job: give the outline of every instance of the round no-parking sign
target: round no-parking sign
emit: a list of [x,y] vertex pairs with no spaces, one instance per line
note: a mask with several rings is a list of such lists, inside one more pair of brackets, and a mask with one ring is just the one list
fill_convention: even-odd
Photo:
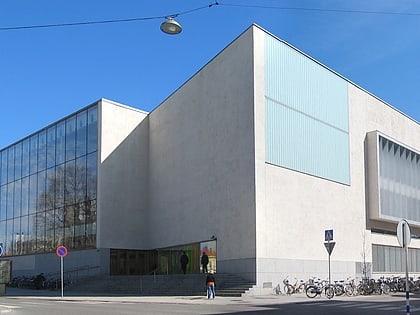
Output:
[[67,256],[68,252],[68,249],[63,245],[61,245],[57,247],[56,252],[57,256],[62,257],[63,257]]

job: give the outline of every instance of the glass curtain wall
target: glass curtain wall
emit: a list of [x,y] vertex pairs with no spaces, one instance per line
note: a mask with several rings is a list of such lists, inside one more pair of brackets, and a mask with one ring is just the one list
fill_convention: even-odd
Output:
[[75,249],[94,248],[96,243],[97,144],[98,134],[97,104],[79,112],[1,151],[0,152],[0,243],[3,247],[5,256],[9,256],[53,252],[58,245],[65,245],[69,248]]

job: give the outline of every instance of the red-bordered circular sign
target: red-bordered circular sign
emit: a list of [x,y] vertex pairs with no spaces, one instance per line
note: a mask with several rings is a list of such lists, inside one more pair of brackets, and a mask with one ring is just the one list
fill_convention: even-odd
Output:
[[61,245],[57,247],[56,252],[57,256],[62,257],[63,257],[67,256],[68,252],[68,249],[63,245]]

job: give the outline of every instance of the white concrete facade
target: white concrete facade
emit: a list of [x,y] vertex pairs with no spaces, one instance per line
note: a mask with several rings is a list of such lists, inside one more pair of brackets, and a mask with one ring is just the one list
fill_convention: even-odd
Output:
[[[365,254],[366,263],[372,264],[372,244],[398,246],[395,235],[396,223],[370,219],[368,204],[367,162],[366,139],[368,132],[378,131],[419,152],[420,148],[420,128],[418,123],[353,83],[335,74],[346,82],[348,95],[349,145],[350,159],[350,184],[345,184],[275,165],[266,162],[265,64],[264,38],[272,35],[254,24],[236,39],[153,111],[147,113],[105,100],[100,100],[97,247],[96,262],[105,274],[109,267],[109,248],[149,250],[207,241],[213,236],[217,237],[217,272],[236,273],[254,281],[258,288],[274,286],[285,278],[307,279],[312,276],[326,278],[328,274],[328,255],[324,245],[324,230],[333,229],[336,244],[331,257],[331,271],[333,279],[361,276],[360,268]],[[413,239],[410,247],[420,249],[420,240]],[[412,225],[413,234],[420,234],[420,226]],[[389,231],[392,234],[372,232],[372,230]],[[81,251],[74,264],[84,256]],[[318,66],[326,68],[312,59]]]
[[[264,37],[268,33],[254,25],[230,45],[149,115],[150,124],[149,209],[153,209],[149,223],[158,233],[151,237],[151,247],[160,247],[205,240],[211,235],[218,236],[218,265],[221,272],[236,272],[255,280],[260,287],[266,282],[277,283],[286,277],[292,278],[326,277],[328,255],[324,246],[324,230],[333,228],[336,244],[332,256],[332,274],[334,279],[344,279],[351,276],[361,276],[360,266],[366,254],[367,264],[372,262],[371,244],[396,245],[396,236],[371,233],[371,226],[395,231],[396,225],[370,221],[366,201],[366,164],[365,139],[368,132],[378,130],[413,148],[420,148],[419,124],[348,80],[348,93],[351,184],[347,185],[268,164],[265,157],[264,66]],[[414,239],[412,246],[418,248],[420,243]],[[162,229],[166,234],[159,234]]]

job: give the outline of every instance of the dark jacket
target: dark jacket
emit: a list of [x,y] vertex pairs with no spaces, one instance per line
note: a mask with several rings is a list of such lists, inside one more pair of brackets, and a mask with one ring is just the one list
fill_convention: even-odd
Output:
[[188,256],[184,254],[181,256],[180,263],[181,261],[181,265],[187,265],[189,261]]
[[201,264],[203,265],[207,265],[209,261],[209,259],[207,255],[203,255],[201,258]]
[[216,282],[214,274],[208,273],[210,274],[207,274],[206,280],[206,284],[211,284],[212,282],[215,286]]

